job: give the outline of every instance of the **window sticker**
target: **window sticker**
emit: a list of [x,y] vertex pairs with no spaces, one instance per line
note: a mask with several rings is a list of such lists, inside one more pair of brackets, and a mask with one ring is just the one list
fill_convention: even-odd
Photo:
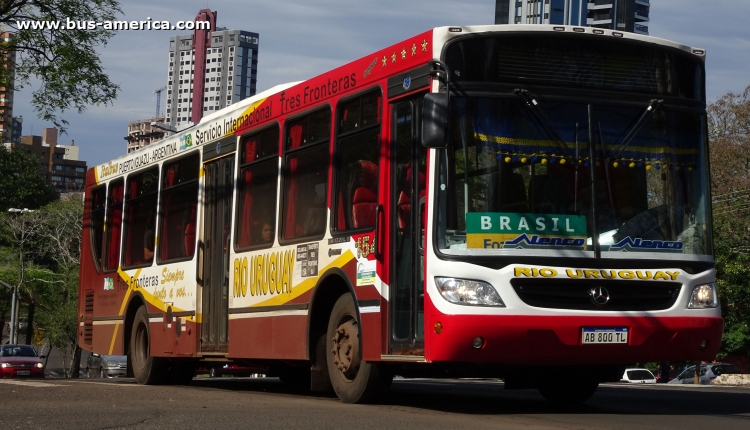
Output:
[[565,249],[586,250],[586,217],[573,215],[510,213],[469,212],[466,216],[467,247],[471,249]]

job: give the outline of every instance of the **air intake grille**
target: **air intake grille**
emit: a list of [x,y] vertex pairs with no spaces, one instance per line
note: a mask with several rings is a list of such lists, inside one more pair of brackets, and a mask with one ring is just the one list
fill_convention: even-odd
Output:
[[[681,284],[669,282],[656,282],[589,280],[570,280],[542,279],[514,279],[511,284],[521,300],[528,305],[543,308],[581,310],[606,312],[611,311],[643,311],[664,310],[673,306],[680,292]],[[608,298],[604,304],[595,304],[591,291],[603,287]]]

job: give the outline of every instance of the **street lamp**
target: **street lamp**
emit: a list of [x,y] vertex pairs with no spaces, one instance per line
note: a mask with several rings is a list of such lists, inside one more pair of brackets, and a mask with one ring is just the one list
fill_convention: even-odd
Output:
[[[18,302],[18,286],[11,287],[4,282],[0,281],[4,287],[11,289],[12,293],[11,302],[11,316],[9,338],[9,344],[17,344],[18,318],[19,309]],[[19,215],[29,212],[34,212],[34,210],[30,210],[26,208],[22,209],[13,208],[9,208],[7,212]],[[21,243],[21,254],[23,251]],[[22,266],[20,270],[24,270]]]

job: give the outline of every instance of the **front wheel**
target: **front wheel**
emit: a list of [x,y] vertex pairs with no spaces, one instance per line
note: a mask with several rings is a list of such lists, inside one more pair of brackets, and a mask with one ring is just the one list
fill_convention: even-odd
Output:
[[347,293],[341,296],[337,301],[332,310],[328,325],[326,343],[327,365],[332,386],[339,398],[346,403],[362,403],[371,401],[388,390],[392,381],[392,376],[382,364],[363,361],[361,357],[361,334],[354,301],[351,294]]
[[586,401],[593,396],[599,385],[598,381],[593,380],[571,381],[558,381],[546,382],[540,385],[538,389],[541,395],[550,402],[563,405],[574,405],[582,403]]
[[158,384],[163,382],[168,374],[167,372],[165,359],[158,357],[151,357],[149,349],[150,338],[149,333],[149,321],[146,308],[143,306],[137,310],[132,326],[130,342],[130,351],[133,373],[136,380],[139,384],[150,385]]
[[105,374],[103,369],[101,367],[99,370],[99,377],[100,379],[104,379],[105,378]]

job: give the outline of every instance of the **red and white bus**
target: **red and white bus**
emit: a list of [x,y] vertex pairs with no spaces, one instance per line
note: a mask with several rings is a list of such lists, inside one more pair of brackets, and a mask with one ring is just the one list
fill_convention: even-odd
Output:
[[505,378],[506,388],[538,388],[547,399],[573,402],[588,399],[601,381],[618,381],[626,364],[646,361],[711,359],[719,347],[723,325],[714,281],[705,103],[704,51],[652,37],[600,29],[563,26],[508,26],[438,27],[306,81],[276,87],[203,118],[200,123],[165,140],[88,170],[80,284],[80,346],[97,353],[128,354],[132,373],[140,384],[189,382],[199,362],[236,362],[265,367],[268,374],[316,390],[334,390],[345,403],[369,401],[388,387],[393,375],[438,377],[483,376]]

